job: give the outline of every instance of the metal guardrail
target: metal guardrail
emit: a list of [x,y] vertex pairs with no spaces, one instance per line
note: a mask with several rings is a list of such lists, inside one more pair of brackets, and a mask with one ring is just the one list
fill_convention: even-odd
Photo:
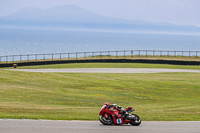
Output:
[[200,56],[200,51],[171,51],[153,50],[122,50],[120,51],[104,51],[86,52],[82,52],[64,53],[60,53],[42,54],[32,54],[18,55],[14,55],[0,56],[0,63],[5,62],[27,61],[49,60],[53,60],[72,59],[79,59],[84,58],[82,59],[89,58],[124,58],[142,57],[194,57],[199,58]]

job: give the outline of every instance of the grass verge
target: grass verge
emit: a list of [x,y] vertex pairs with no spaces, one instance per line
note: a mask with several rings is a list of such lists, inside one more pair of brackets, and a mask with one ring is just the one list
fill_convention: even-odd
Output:
[[[138,63],[70,63],[66,64],[59,64],[45,65],[27,66],[22,66],[17,68],[20,69],[54,69],[71,68],[160,68],[177,69],[195,69],[200,70],[200,66],[196,66],[182,65],[178,65],[160,64],[156,64]],[[6,68],[2,68],[0,69],[4,69]]]
[[[200,107],[200,73],[167,73],[145,74],[103,74],[81,73],[37,73],[25,72],[7,71],[0,69],[0,118],[22,119],[41,119],[64,120],[98,120],[98,114],[101,107],[104,102],[116,103],[123,107],[132,106],[136,109],[135,113],[139,115],[143,120],[150,121],[200,121]],[[109,64],[100,63],[98,64],[92,64],[92,67],[96,66],[100,67],[101,65],[107,67],[111,65],[118,67],[125,64]],[[71,64],[70,68],[83,66],[88,64]],[[52,65],[44,66],[42,68],[48,68]],[[128,63],[123,67],[128,67],[129,63]],[[59,68],[67,67],[61,65]],[[51,68],[59,67],[55,65]],[[137,64],[129,64],[133,66]]]

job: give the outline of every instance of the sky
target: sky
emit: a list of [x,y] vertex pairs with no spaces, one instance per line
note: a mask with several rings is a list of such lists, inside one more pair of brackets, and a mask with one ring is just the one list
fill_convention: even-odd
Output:
[[154,22],[162,22],[175,24],[182,25],[193,25],[200,26],[200,0],[0,0],[0,16],[5,16],[27,7],[36,7],[44,9],[64,5],[76,5],[80,7],[101,15],[108,17],[120,18],[134,20],[144,20]]

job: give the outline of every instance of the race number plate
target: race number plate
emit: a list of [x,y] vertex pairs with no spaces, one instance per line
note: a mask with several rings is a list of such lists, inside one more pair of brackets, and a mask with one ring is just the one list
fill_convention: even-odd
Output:
[[121,119],[117,119],[117,124],[121,124],[122,122],[122,120]]

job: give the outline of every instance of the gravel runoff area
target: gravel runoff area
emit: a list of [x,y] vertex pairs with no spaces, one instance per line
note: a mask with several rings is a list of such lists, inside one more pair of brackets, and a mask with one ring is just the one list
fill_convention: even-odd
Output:
[[152,68],[70,68],[66,69],[4,69],[7,70],[17,71],[34,72],[57,72],[74,73],[155,73],[172,72],[191,72],[200,73],[200,70],[196,70],[182,69],[168,69]]
[[103,133],[155,133],[199,133],[200,131],[200,121],[147,121],[143,121],[141,125],[140,126],[122,125],[113,125],[107,126],[103,125],[98,121],[70,121],[48,120],[20,120],[4,119],[0,119],[0,133]]

